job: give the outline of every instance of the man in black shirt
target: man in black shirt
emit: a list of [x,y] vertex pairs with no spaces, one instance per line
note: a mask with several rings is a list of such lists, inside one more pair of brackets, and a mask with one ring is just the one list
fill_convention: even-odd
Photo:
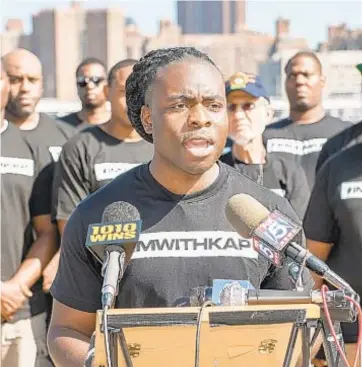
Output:
[[190,289],[196,286],[209,284],[212,279],[248,279],[255,287],[290,288],[290,283],[286,274],[287,266],[275,270],[265,258],[258,257],[249,242],[233,231],[224,214],[224,207],[231,196],[242,192],[250,194],[270,209],[277,208],[298,222],[297,216],[286,199],[275,194],[224,164],[217,162],[225,144],[228,127],[224,81],[221,72],[207,55],[191,47],[178,47],[151,51],[136,64],[126,84],[126,95],[129,118],[134,127],[145,140],[154,143],[154,155],[150,164],[141,165],[117,177],[110,183],[81,202],[73,212],[64,231],[59,269],[51,290],[54,297],[53,315],[48,337],[48,342],[53,359],[58,366],[82,366],[88,349],[89,339],[94,330],[96,310],[100,308],[100,292],[102,281],[100,274],[100,266],[84,246],[85,234],[89,224],[99,222],[105,207],[118,200],[129,202],[137,208],[143,221],[143,232],[138,242],[131,262],[121,282],[119,295],[116,300],[116,307],[171,307],[189,295]]
[[106,85],[106,75],[107,73],[105,65],[99,60],[95,58],[87,58],[78,65],[76,72],[76,79],[78,95],[82,105],[82,109],[81,110],[59,118],[72,126],[80,130],[88,125],[96,125],[101,124],[109,120],[110,114],[107,108]]
[[[2,66],[0,83],[1,95],[0,125],[1,141],[1,157],[0,161],[1,187],[1,356],[1,365],[17,367],[46,366],[51,364],[47,359],[46,336],[46,306],[40,280],[42,271],[56,251],[55,244],[54,232],[48,225],[46,216],[48,208],[44,206],[42,199],[42,187],[37,187],[38,182],[35,182],[36,172],[36,162],[29,147],[24,140],[16,126],[4,119],[4,111],[8,98],[9,85],[7,76]],[[33,231],[36,235],[36,240],[33,239]]]
[[[322,167],[323,163],[327,161],[327,159],[340,151],[349,147],[353,145],[358,138],[362,135],[362,120],[361,122],[354,124],[331,138],[325,143],[319,156],[316,168],[317,171]],[[362,64],[359,64],[355,67],[362,73]]]
[[299,216],[303,219],[309,195],[308,185],[303,171],[292,159],[277,157],[273,155],[267,154],[262,137],[265,127],[271,121],[273,113],[268,96],[259,76],[237,72],[226,83],[226,94],[228,106],[229,130],[229,137],[234,141],[230,152],[219,157],[221,161],[233,167],[258,183],[287,198]]
[[268,153],[272,153],[277,155],[290,157],[296,160],[302,166],[305,171],[310,189],[313,187],[315,176],[315,170],[319,154],[323,145],[328,139],[349,126],[349,124],[339,119],[326,115],[322,103],[322,94],[325,83],[325,78],[323,74],[321,64],[317,56],[312,52],[307,52],[303,51],[296,54],[289,60],[285,68],[286,80],[285,85],[290,107],[290,114],[289,118],[277,122],[267,127],[264,136]]
[[[53,204],[52,212],[53,220],[57,221],[59,231],[62,235],[65,226],[72,212],[82,199],[106,184],[120,174],[140,164],[151,160],[153,151],[153,145],[143,139],[134,128],[128,119],[125,94],[126,81],[132,70],[135,60],[124,60],[117,63],[109,72],[107,93],[110,101],[112,114],[110,121],[100,126],[92,126],[85,129],[65,144],[56,169],[53,190]],[[53,268],[53,274],[55,278],[59,260],[59,252],[48,266]]]
[[[328,264],[338,274],[348,282],[361,297],[362,293],[362,278],[361,273],[362,251],[362,170],[361,166],[362,148],[362,139],[360,135],[353,146],[336,154],[326,161],[317,173],[316,181],[304,221],[304,227],[308,242],[309,250]],[[351,366],[356,350],[356,344],[358,333],[357,323],[351,324],[342,324],[344,339],[347,344],[347,355]],[[315,277],[316,288],[320,288],[322,284],[322,279]]]
[[[47,226],[56,233],[56,227],[51,221],[51,201],[52,185],[55,162],[58,160],[62,147],[69,138],[77,132],[74,128],[63,122],[54,120],[48,116],[44,114],[36,112],[36,107],[43,93],[43,87],[42,66],[39,59],[35,55],[29,51],[24,49],[17,49],[3,56],[4,66],[9,78],[10,84],[10,88],[9,101],[6,107],[6,117],[8,121],[14,124],[19,128],[22,135],[30,147],[32,151],[37,152],[37,161],[36,163],[39,168],[36,179],[39,183],[36,187],[42,187],[42,200],[47,207],[47,211],[44,215],[44,223],[47,222]],[[44,291],[48,291],[50,285],[48,267],[44,272]]]

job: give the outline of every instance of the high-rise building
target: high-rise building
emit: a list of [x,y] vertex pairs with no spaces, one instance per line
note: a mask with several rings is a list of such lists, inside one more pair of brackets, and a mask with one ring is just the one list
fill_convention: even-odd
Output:
[[217,1],[201,0],[180,1],[177,1],[177,12],[178,24],[181,28],[183,34],[221,34],[236,33],[245,27],[245,0],[221,0]]
[[80,61],[82,57],[81,41],[81,37],[84,27],[84,13],[83,9],[74,6],[66,9],[58,9],[44,10],[33,16],[32,50],[39,58],[43,66],[44,86],[44,97],[56,97],[62,99],[75,99],[77,95],[74,75],[76,66]]
[[32,50],[42,62],[44,78],[44,97],[56,97],[60,99],[75,99],[77,95],[75,77],[75,73],[77,66],[84,58],[93,57],[100,59],[109,69],[114,63],[126,57],[125,36],[125,26],[123,13],[117,9],[104,9],[88,10],[81,7],[78,2],[73,2],[71,8],[45,10],[33,16]]
[[99,59],[109,68],[126,56],[125,37],[125,19],[123,13],[118,9],[107,8],[109,9],[96,9],[87,11],[85,19],[85,31],[83,35],[84,42],[82,47],[83,53],[83,57],[95,57]]

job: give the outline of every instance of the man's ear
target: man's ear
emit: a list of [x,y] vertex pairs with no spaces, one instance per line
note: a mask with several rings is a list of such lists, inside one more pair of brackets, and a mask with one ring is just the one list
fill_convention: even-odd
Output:
[[110,89],[108,84],[104,85],[104,88],[103,88],[106,99],[109,100],[109,89]]
[[141,109],[141,114],[140,116],[142,124],[144,129],[147,134],[152,135],[153,129],[152,118],[151,114],[151,110],[148,106],[144,105],[143,105]]

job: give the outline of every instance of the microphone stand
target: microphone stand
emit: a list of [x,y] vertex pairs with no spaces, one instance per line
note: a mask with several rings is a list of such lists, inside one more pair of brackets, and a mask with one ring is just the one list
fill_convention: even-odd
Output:
[[[304,363],[305,357],[304,353],[307,353],[308,358],[310,358],[310,349],[306,350],[304,346],[309,344],[311,348],[314,344],[321,331],[322,332],[323,338],[323,346],[328,366],[335,367],[344,367],[344,363],[341,358],[333,337],[332,331],[329,326],[323,315],[322,321],[316,325],[315,324],[316,329],[311,341],[309,342],[310,334],[306,329],[310,330],[309,328],[315,326],[309,325],[302,325],[303,351],[303,367],[308,365]],[[293,285],[293,289],[297,292],[302,292],[304,289],[302,279],[302,275],[305,264],[305,260],[301,266],[294,262],[289,265],[289,273],[290,279]],[[294,347],[298,333],[298,326],[294,326],[291,335],[288,346],[286,358],[283,365],[285,367],[290,363],[292,355],[290,351],[292,351]],[[342,334],[340,321],[333,321],[333,329],[336,335],[343,352],[345,350],[343,336]],[[353,296],[357,296],[351,288],[344,291]]]
[[[108,310],[114,306],[115,298],[118,294],[119,283],[124,273],[126,265],[125,264],[125,259],[126,255],[124,249],[117,246],[108,246],[105,251],[106,257],[102,267],[101,273],[104,278],[102,289],[103,326],[104,339],[105,343],[105,348],[107,360],[107,367],[112,367],[117,365],[117,339],[118,339],[127,367],[133,367],[133,365],[127,345],[124,333],[122,328],[116,331],[108,328]],[[112,257],[114,261],[111,261]]]
[[[324,315],[322,315],[321,320],[313,320],[301,321],[294,324],[292,330],[289,340],[285,357],[282,367],[289,367],[291,362],[299,331],[301,331],[302,337],[302,347],[303,367],[310,367],[311,350],[321,331],[323,336],[323,345],[325,350],[328,366],[333,367],[345,367],[343,361],[340,356],[330,329]],[[300,304],[309,303],[322,305],[323,301],[321,291],[282,291],[260,290],[248,290],[246,304],[251,305],[257,305],[295,304]],[[345,299],[345,295],[351,295],[351,292],[344,290],[327,291],[326,297],[329,305],[336,320],[333,324],[333,328],[339,340],[342,349],[344,348],[343,339],[341,332],[340,321],[352,322],[355,317],[355,311],[353,305]],[[312,336],[311,332],[311,328],[316,329]]]

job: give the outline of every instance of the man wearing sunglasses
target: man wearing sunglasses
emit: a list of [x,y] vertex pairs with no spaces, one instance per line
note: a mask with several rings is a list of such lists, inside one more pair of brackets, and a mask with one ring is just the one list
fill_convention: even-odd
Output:
[[106,67],[101,61],[95,58],[87,58],[80,63],[76,71],[76,79],[78,95],[82,105],[82,109],[81,110],[62,117],[61,119],[80,130],[88,125],[96,125],[101,124],[109,120],[110,116],[109,108],[107,110],[106,85]]
[[229,136],[233,142],[230,152],[221,156],[220,160],[251,178],[258,183],[287,198],[302,219],[306,208],[309,192],[305,174],[292,160],[267,155],[262,136],[266,125],[270,123],[273,116],[273,111],[271,107],[267,93],[258,76],[237,72],[226,83],[226,91],[228,106],[229,130]]

